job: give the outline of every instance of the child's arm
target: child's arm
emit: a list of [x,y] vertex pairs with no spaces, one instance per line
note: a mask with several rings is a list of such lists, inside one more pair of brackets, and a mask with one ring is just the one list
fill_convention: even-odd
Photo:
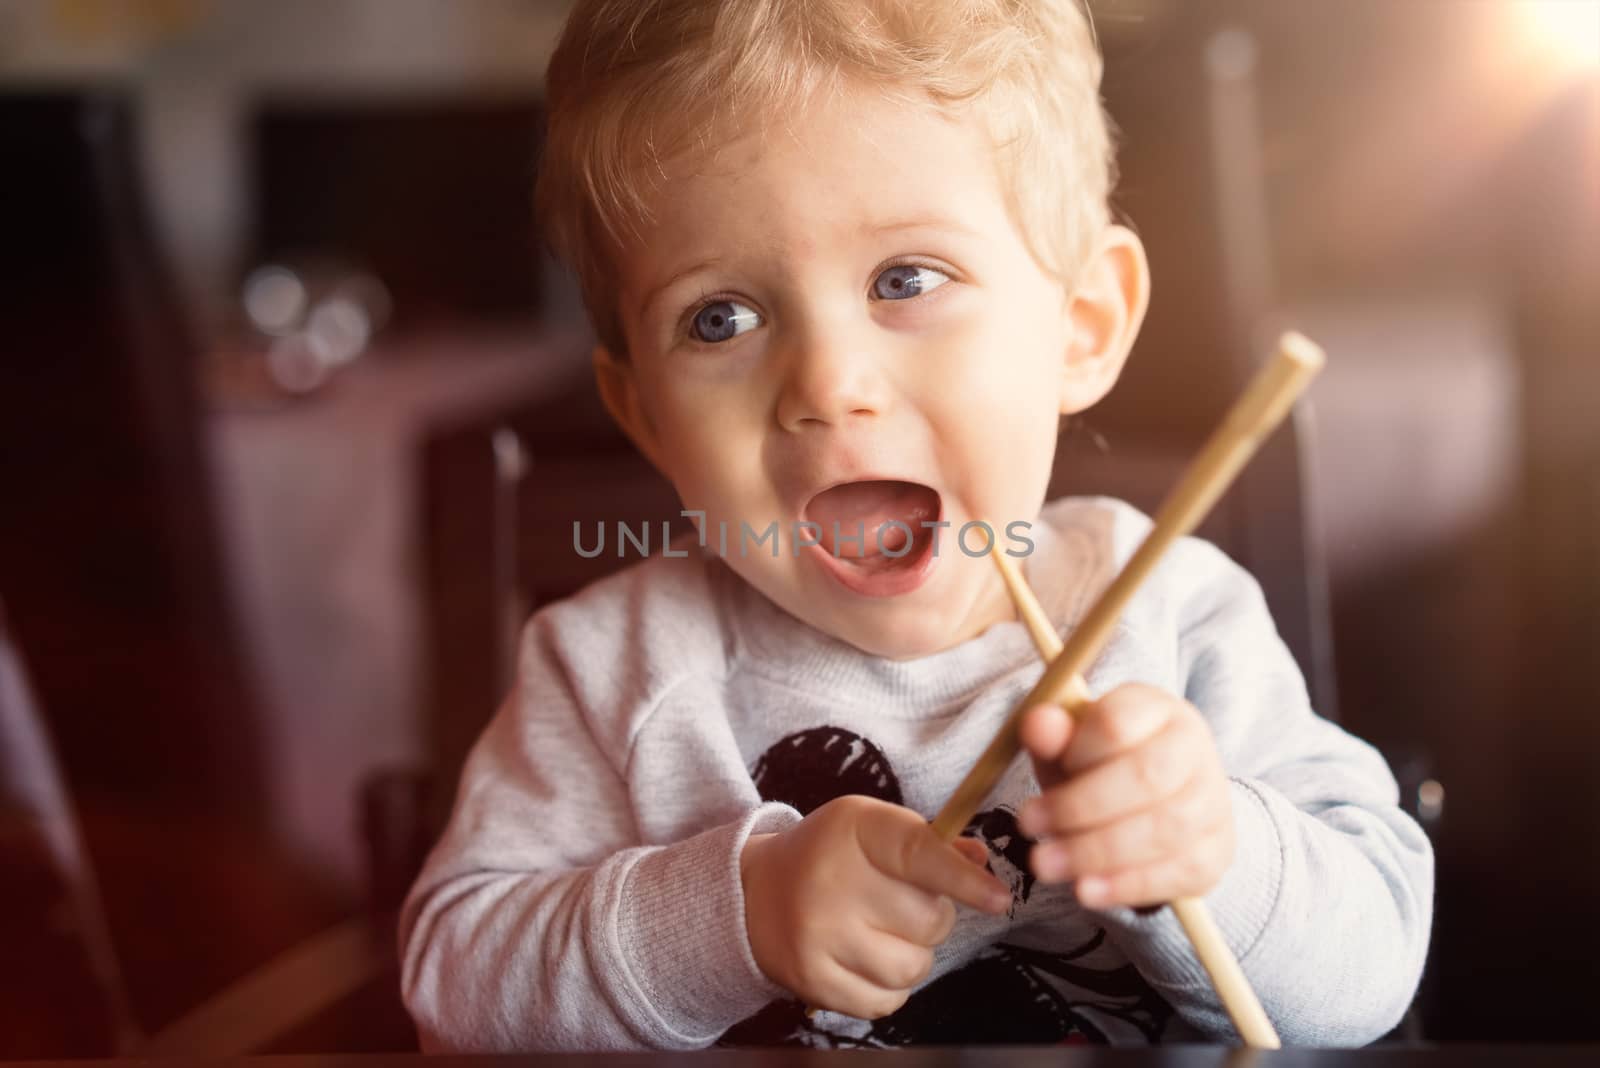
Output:
[[[1187,541],[1169,564],[1189,592],[1169,602],[1180,638],[1176,664],[1183,696],[1127,685],[1105,694],[1070,731],[1044,714],[1033,714],[1023,727],[1038,764],[1041,747],[1056,754],[1068,778],[1039,771],[1047,795],[1024,810],[1025,825],[1037,820],[1059,840],[1035,854],[1057,853],[1070,869],[1063,877],[1110,876],[1082,889],[1086,905],[1102,907],[1114,937],[1141,971],[1191,1024],[1220,1038],[1233,1038],[1230,1024],[1172,913],[1128,908],[1203,893],[1282,1039],[1289,1044],[1355,1045],[1376,1039],[1397,1023],[1414,994],[1425,955],[1431,919],[1433,871],[1430,843],[1398,806],[1396,783],[1375,750],[1313,714],[1294,662],[1278,637],[1254,581],[1209,545]],[[1213,833],[1218,812],[1227,834]]]
[[[771,1001],[794,994],[815,1006],[873,1018],[893,1010],[925,975],[955,916],[949,899],[1003,914],[1011,893],[983,868],[988,853],[977,843],[943,844],[919,816],[901,807],[862,797],[842,797],[801,819],[789,806],[760,803],[712,690],[671,690],[670,703],[693,714],[663,718],[664,697],[648,703],[666,730],[641,739],[630,723],[614,732],[638,745],[678,747],[666,782],[627,774],[626,742],[603,746],[582,708],[618,703],[637,672],[593,654],[602,641],[578,619],[562,630],[539,616],[529,629],[517,686],[468,761],[451,823],[402,911],[402,989],[426,1048],[481,1051],[700,1048]],[[663,823],[689,830],[669,845],[644,845]]]
[[788,806],[761,805],[684,841],[665,846],[643,845],[627,783],[590,728],[568,683],[569,671],[538,618],[529,626],[518,684],[467,762],[450,824],[410,895],[401,917],[403,995],[427,1048],[478,1051],[682,1048],[708,1045],[727,1028],[783,994],[756,968],[745,935],[739,858],[748,835],[779,830],[799,820]]
[[[1231,783],[1237,843],[1233,864],[1209,899],[1218,920],[1285,1043],[1352,1046],[1377,1039],[1398,1023],[1416,993],[1430,936],[1434,883],[1433,853],[1426,835],[1399,807],[1396,781],[1377,750],[1313,713],[1299,669],[1277,633],[1255,580],[1213,547],[1193,541],[1179,566],[1192,567],[1206,592],[1180,610],[1179,676],[1187,680],[1184,696],[1204,713]],[[1228,1025],[1169,911],[1146,917],[1124,912],[1117,918],[1125,948],[1190,1021],[1212,1033],[1227,1034]]]
[[608,1050],[702,1047],[782,993],[754,965],[745,935],[738,862],[743,843],[750,834],[774,831],[797,818],[786,806],[766,805],[685,841],[658,848],[639,845],[623,795],[607,764],[582,744],[558,743],[546,733],[517,739],[527,726],[502,714],[469,763],[452,825],[429,861],[402,914],[402,991],[426,1049],[463,1051]]

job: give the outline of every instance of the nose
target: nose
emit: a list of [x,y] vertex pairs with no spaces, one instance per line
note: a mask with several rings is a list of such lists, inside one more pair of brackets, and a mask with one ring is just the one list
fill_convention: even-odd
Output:
[[853,417],[885,415],[892,391],[877,358],[863,345],[840,344],[835,338],[843,335],[829,332],[798,337],[787,356],[777,407],[777,420],[784,429],[794,432],[825,427],[841,427]]

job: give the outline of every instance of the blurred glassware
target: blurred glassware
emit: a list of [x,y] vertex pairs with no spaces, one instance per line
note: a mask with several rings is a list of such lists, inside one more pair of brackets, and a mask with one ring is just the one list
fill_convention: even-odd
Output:
[[252,332],[267,343],[263,351],[251,345],[273,387],[289,395],[305,395],[323,387],[337,370],[354,362],[367,351],[373,338],[389,320],[393,304],[387,288],[374,274],[335,260],[309,260],[303,263],[272,263],[260,265],[248,274],[239,293],[244,316]]
[[314,353],[305,334],[297,332],[278,338],[266,352],[266,367],[273,382],[287,393],[301,394],[313,392],[326,381],[330,368]]
[[272,336],[291,332],[304,317],[308,297],[304,286],[296,273],[277,265],[269,265],[255,269],[245,280],[242,296],[246,316],[257,329]]
[[307,319],[305,330],[307,345],[323,364],[331,369],[349,363],[361,354],[370,339],[372,328],[367,309],[355,299],[346,295],[336,295],[328,298],[313,308]]

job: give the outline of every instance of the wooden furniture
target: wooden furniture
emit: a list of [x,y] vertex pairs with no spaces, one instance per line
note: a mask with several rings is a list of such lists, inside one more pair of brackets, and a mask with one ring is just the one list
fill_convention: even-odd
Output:
[[[146,1024],[171,1018],[202,994],[326,919],[327,902],[272,838],[267,778],[258,744],[261,728],[234,627],[214,519],[211,475],[202,438],[196,376],[197,351],[186,331],[140,195],[132,93],[109,90],[0,93],[0,120],[9,153],[27,164],[0,173],[0,320],[6,333],[0,361],[0,580],[12,639],[20,648],[95,872],[133,1017]],[[26,975],[39,966],[7,955],[7,967]]]
[[5,332],[0,374],[0,579],[19,644],[25,649],[70,777],[110,789],[185,802],[198,797],[244,824],[260,825],[263,782],[253,751],[256,723],[228,605],[199,416],[196,355],[153,238],[138,183],[131,97],[125,93],[0,94],[0,120],[10,150],[28,166],[7,168],[0,178],[0,319]]
[[254,168],[255,262],[330,260],[371,271],[390,291],[396,325],[402,329],[487,321],[521,323],[541,309],[543,290],[530,191],[544,125],[543,100],[536,91],[458,93],[420,90],[402,94],[346,93],[325,87],[318,91],[272,92],[254,99],[249,130]]
[[7,634],[5,616],[0,609],[0,872],[0,943],[7,947],[6,966],[0,970],[0,1058],[54,1055],[97,1056],[119,1049],[132,1024],[92,869],[51,742],[20,656]]

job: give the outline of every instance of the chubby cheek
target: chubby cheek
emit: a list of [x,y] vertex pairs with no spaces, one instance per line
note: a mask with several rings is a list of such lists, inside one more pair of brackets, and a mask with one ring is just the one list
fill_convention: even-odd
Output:
[[1032,520],[1043,501],[1054,456],[1059,424],[1059,357],[1051,355],[1049,334],[1019,329],[992,320],[951,337],[941,348],[937,373],[928,376],[929,387],[922,406],[935,430],[940,465],[969,514],[1003,525],[1015,520]]
[[664,472],[676,488],[685,508],[704,511],[709,522],[725,521],[735,531],[741,521],[763,524],[777,516],[777,501],[761,466],[762,427],[748,417],[757,408],[741,398],[721,396],[715,389],[674,388],[668,385],[657,393],[657,427]]

